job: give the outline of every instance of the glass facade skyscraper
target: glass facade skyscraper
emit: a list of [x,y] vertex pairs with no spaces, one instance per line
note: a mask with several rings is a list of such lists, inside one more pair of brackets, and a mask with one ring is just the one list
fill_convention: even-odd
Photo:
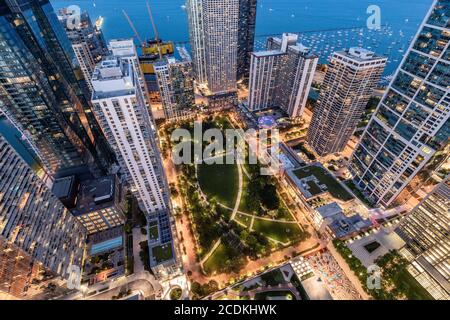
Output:
[[66,34],[48,1],[21,0],[2,2],[0,9],[0,108],[21,130],[33,145],[47,170],[53,174],[63,169],[92,162],[101,167],[106,168],[113,157],[97,124],[79,82],[83,80],[76,71],[75,56]]
[[402,220],[396,232],[406,243],[405,247],[400,250],[411,262],[410,271],[421,284],[437,299],[450,299],[450,238],[449,234],[450,218],[450,181],[448,178],[441,183],[410,213]]
[[205,45],[203,23],[202,4],[202,0],[187,0],[187,8],[189,27],[190,44],[191,48],[192,60],[195,77],[197,84],[203,85],[207,83],[206,76],[206,68]]
[[439,167],[448,160],[448,142],[450,130],[449,118],[450,114],[450,50],[449,46],[450,36],[450,1],[435,1],[422,24],[393,79],[364,132],[351,160],[350,170],[355,184],[363,193],[367,199],[375,205],[386,207],[396,206],[404,203],[413,196],[419,200],[424,196],[420,194],[420,189],[434,185],[440,179]]
[[257,9],[257,0],[239,0],[239,23],[238,46],[237,78],[237,80],[243,80],[244,82],[248,82],[250,69],[250,62],[251,58],[250,54],[254,51],[254,45],[256,21]]
[[101,30],[94,26],[87,12],[80,13],[79,18],[79,23],[72,25],[72,20],[75,13],[70,11],[67,7],[58,11],[58,18],[65,30],[70,41],[79,66],[87,83],[86,83],[91,93],[92,91],[91,77],[96,65],[101,62],[102,56],[108,54],[108,50]]

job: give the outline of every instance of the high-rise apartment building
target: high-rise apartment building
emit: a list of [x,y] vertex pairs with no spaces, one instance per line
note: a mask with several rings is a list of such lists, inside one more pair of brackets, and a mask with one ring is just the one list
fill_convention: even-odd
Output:
[[18,296],[25,294],[26,286],[30,284],[31,278],[27,278],[26,270],[33,271],[33,265],[40,267],[66,279],[70,276],[68,272],[74,265],[81,270],[86,236],[84,228],[78,222],[42,181],[15,151],[0,134],[0,267],[0,290]]
[[387,59],[365,49],[359,48],[350,48],[350,49],[333,53],[320,91],[320,95],[317,104],[314,109],[311,123],[307,135],[307,143],[321,156],[343,151],[359,122],[369,100],[382,75]]
[[237,80],[243,80],[244,82],[248,82],[250,69],[250,55],[254,50],[255,31],[256,25],[257,4],[257,0],[239,0],[239,19],[238,42],[238,51],[237,74]]
[[284,110],[291,117],[298,117],[302,115],[305,108],[318,60],[318,56],[310,53],[309,49],[297,43],[298,36],[294,34],[283,34],[282,38],[269,38],[267,45],[267,51],[253,52],[251,59],[251,67],[249,93],[249,109],[253,111],[274,107],[278,107]]
[[449,17],[450,13],[448,1],[435,1],[419,29],[393,79],[364,132],[351,160],[350,170],[353,176],[353,182],[374,205],[389,207],[401,205],[413,197],[419,200],[424,197],[420,190],[435,185],[442,177],[439,167],[448,160],[449,155],[450,113],[450,79],[449,56],[450,27]]
[[[176,249],[173,243],[172,232],[172,224],[170,216],[169,191],[165,175],[163,170],[159,151],[156,140],[156,133],[145,100],[138,74],[134,64],[126,57],[108,56],[96,68],[93,75],[92,82],[94,89],[92,99],[95,114],[109,142],[116,153],[121,169],[122,175],[139,201],[141,207],[146,214],[149,228],[158,228],[157,237],[150,238],[150,234],[155,234],[149,232],[150,266],[156,275],[164,277],[179,270],[176,260]],[[165,251],[163,256],[158,255],[160,251]]]
[[95,114],[109,142],[117,154],[121,168],[133,191],[138,197],[142,206],[148,214],[166,209],[166,202],[163,188],[162,175],[159,164],[159,155],[156,146],[154,134],[148,110],[145,105],[144,96],[142,92],[135,67],[126,59],[111,56],[105,58],[95,69],[92,80],[94,90],[92,98]]
[[0,13],[1,40],[0,53],[0,109],[26,136],[35,149],[47,171],[53,174],[61,170],[89,162],[99,166],[106,170],[110,162],[113,162],[112,155],[97,124],[79,83],[82,79],[77,78],[76,66],[71,63],[76,60],[69,41],[49,1],[26,0],[2,2]]
[[92,91],[91,77],[97,63],[101,61],[103,55],[107,54],[108,50],[101,30],[94,26],[87,12],[82,12],[78,17],[72,17],[75,13],[66,8],[58,10],[58,18],[65,30],[70,41],[77,60],[90,91]]
[[193,115],[195,103],[194,88],[194,83],[191,64],[190,62],[177,62],[174,58],[170,58],[165,61],[155,64],[154,66],[158,81],[159,90],[161,95],[164,114],[166,120],[170,121],[174,121],[186,118]]
[[203,27],[204,33],[206,64],[206,77],[209,91],[214,95],[232,92],[236,92],[236,87],[238,40],[239,14],[239,0],[225,0],[221,1],[211,0],[202,0]]
[[450,188],[450,181],[448,178],[441,183],[411,212],[402,220],[396,230],[396,233],[405,241],[406,245],[400,251],[405,257],[411,261],[410,271],[415,278],[436,299],[450,300]]
[[[207,86],[212,93],[223,97],[216,97],[211,100],[223,99],[225,92],[235,91],[236,81],[241,80],[248,82],[250,66],[250,54],[254,49],[254,43],[256,22],[257,0],[226,0],[222,1],[206,0],[187,0],[187,8],[189,25],[190,43],[196,84]],[[226,64],[228,68],[223,68]]]

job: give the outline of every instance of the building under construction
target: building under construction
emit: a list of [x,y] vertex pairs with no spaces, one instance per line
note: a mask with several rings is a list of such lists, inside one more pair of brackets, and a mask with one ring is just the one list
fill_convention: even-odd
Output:
[[171,57],[174,53],[174,44],[171,42],[165,42],[158,37],[158,32],[154,21],[152,12],[148,0],[146,3],[148,12],[154,33],[155,38],[151,40],[143,41],[136,29],[131,19],[124,10],[123,13],[133,31],[141,46],[141,55],[139,56],[139,60],[142,72],[143,72],[149,96],[150,103],[157,104],[161,104],[162,101],[154,68],[154,64],[161,61],[165,58]]
[[165,42],[160,39],[156,39],[147,41],[142,47],[142,53],[139,58],[140,65],[143,72],[149,95],[150,102],[153,103],[158,103],[158,104],[162,102],[154,66],[155,63],[162,61],[162,58],[171,57],[174,53],[174,44],[171,42]]

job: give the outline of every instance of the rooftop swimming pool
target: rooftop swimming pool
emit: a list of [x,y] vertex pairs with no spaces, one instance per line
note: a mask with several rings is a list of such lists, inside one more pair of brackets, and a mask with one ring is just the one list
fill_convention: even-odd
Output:
[[122,246],[123,242],[123,238],[124,237],[121,236],[102,242],[92,245],[90,253],[91,256],[102,252],[111,250],[116,248]]

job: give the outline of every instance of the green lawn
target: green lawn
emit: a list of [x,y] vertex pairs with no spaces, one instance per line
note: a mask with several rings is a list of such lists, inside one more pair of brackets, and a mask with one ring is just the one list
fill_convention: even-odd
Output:
[[348,201],[353,199],[353,196],[343,188],[337,180],[329,173],[321,167],[317,166],[311,166],[303,168],[294,171],[293,173],[300,179],[302,179],[314,175],[321,183],[326,185],[328,190],[332,196],[343,201]]
[[218,270],[219,266],[225,264],[228,259],[229,261],[229,258],[227,254],[225,246],[221,243],[216,249],[213,253],[204,264],[204,269],[206,273],[210,274],[217,270]]
[[235,203],[238,191],[238,169],[236,164],[214,164],[210,165],[203,163],[198,166],[198,175],[199,183],[203,192],[210,198],[215,200],[229,207],[233,208]]
[[261,233],[266,236],[275,240],[280,241],[286,243],[301,237],[303,232],[300,228],[296,223],[292,223],[278,222],[259,219],[258,220],[255,216],[255,220],[253,226],[253,230]]
[[169,260],[169,259],[173,258],[173,253],[171,243],[167,243],[169,244],[160,245],[152,248],[152,255],[155,259],[158,264],[165,261]]
[[406,270],[402,272],[398,272],[394,281],[397,286],[401,286],[404,290],[408,292],[408,298],[411,300],[434,300],[430,293]]
[[252,218],[248,216],[238,213],[237,213],[235,217],[235,219],[243,224],[248,228],[250,227]]
[[281,200],[279,209],[277,211],[276,219],[279,220],[291,221],[295,221],[294,217],[291,214],[282,201]]

